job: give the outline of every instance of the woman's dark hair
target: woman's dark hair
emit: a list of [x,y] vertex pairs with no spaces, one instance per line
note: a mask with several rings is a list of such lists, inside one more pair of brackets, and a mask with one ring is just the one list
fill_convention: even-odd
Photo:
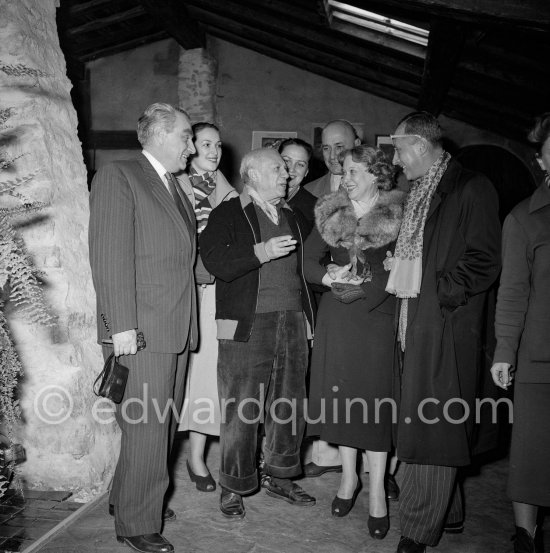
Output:
[[281,154],[285,147],[290,145],[294,145],[302,147],[306,152],[308,157],[308,161],[310,160],[313,154],[313,149],[311,145],[305,141],[298,138],[290,138],[283,140],[280,144],[277,151]]
[[538,154],[541,150],[541,149],[544,144],[550,137],[550,112],[546,112],[537,117],[536,117],[534,126],[531,130],[528,135],[528,139],[531,143],[535,145]]
[[199,122],[192,125],[192,129],[194,137],[196,138],[197,134],[202,130],[206,128],[211,128],[215,130],[219,133],[220,133],[219,129],[215,124],[208,122]]
[[387,191],[395,187],[396,168],[390,161],[384,152],[380,149],[361,144],[356,146],[351,149],[346,150],[340,154],[339,159],[340,163],[343,164],[345,157],[350,155],[353,161],[357,163],[362,163],[366,167],[368,171],[376,177],[376,183],[379,189]]

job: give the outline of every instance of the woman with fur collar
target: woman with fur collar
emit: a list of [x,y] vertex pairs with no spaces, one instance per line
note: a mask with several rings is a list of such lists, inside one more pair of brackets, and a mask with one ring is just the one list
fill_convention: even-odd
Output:
[[[316,226],[305,243],[305,275],[309,282],[330,287],[321,300],[311,361],[309,425],[308,434],[319,435],[322,439],[339,445],[343,472],[338,492],[332,504],[332,515],[340,517],[347,515],[353,505],[360,487],[356,466],[357,450],[366,450],[369,467],[369,534],[376,539],[383,539],[390,528],[384,486],[387,452],[391,450],[391,402],[378,406],[374,401],[392,397],[392,374],[395,298],[385,291],[391,255],[401,224],[404,193],[395,189],[395,170],[381,150],[360,145],[343,153],[343,182],[340,190],[322,197],[315,207]],[[334,261],[326,267],[320,262],[328,251]]]

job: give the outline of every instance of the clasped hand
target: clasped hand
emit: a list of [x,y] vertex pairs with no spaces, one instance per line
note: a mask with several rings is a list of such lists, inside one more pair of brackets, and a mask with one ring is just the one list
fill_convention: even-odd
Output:
[[343,266],[340,266],[334,263],[329,263],[326,268],[328,277],[330,278],[329,285],[337,282],[347,284],[351,284],[360,285],[363,281],[363,279],[358,277],[350,271],[352,265],[353,264],[349,263]]
[[491,374],[495,385],[505,390],[511,385],[513,378],[513,369],[511,364],[503,362],[494,363],[491,369]]

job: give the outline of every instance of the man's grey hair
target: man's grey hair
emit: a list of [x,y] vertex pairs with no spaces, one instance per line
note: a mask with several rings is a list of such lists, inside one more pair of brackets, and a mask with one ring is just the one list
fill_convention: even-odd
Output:
[[143,148],[160,129],[166,132],[171,132],[175,125],[176,117],[176,113],[179,112],[183,114],[189,119],[187,112],[182,109],[166,103],[153,103],[146,108],[138,120],[137,131],[138,140]]
[[262,148],[258,148],[251,151],[244,155],[241,162],[240,169],[240,174],[241,180],[244,185],[251,184],[251,180],[249,174],[250,169],[256,169],[264,152],[273,149]]

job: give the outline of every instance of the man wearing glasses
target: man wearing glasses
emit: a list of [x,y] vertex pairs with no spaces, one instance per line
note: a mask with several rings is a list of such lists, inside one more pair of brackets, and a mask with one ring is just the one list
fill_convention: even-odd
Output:
[[425,112],[415,112],[405,117],[398,125],[392,138],[395,148],[393,163],[401,167],[411,186],[406,202],[403,222],[397,243],[386,290],[400,298],[397,347],[400,367],[396,372],[400,389],[396,447],[398,458],[403,462],[401,495],[399,505],[401,533],[397,553],[424,553],[427,545],[436,546],[443,531],[461,532],[463,528],[463,513],[460,493],[456,481],[457,468],[470,464],[470,440],[474,421],[477,374],[481,364],[487,295],[500,270],[500,229],[497,193],[485,176],[466,170],[443,149],[441,128],[435,116]]

